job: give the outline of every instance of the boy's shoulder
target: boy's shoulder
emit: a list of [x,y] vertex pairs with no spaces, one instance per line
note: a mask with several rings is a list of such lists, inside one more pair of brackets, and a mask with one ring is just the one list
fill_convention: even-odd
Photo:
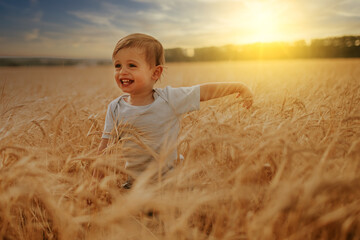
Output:
[[176,88],[171,86],[167,86],[163,88],[154,88],[154,92],[159,96],[165,100],[168,101],[169,99],[170,97],[171,99],[174,94],[174,92],[178,91],[179,88]]
[[154,88],[155,93],[159,94],[161,96],[167,96],[170,88],[170,92],[171,90],[171,89],[174,87],[168,86],[167,86],[163,88]]
[[115,99],[114,99],[107,105],[111,108],[116,108],[114,107],[118,104],[122,97],[126,95],[127,94],[124,94],[120,96]]
[[167,86],[163,88],[154,88],[155,92],[159,92],[167,95],[175,93],[181,93],[191,90],[189,89],[194,89],[198,86],[196,85],[188,87],[177,87]]
[[189,112],[194,110],[198,110],[200,106],[200,86],[198,85],[193,85],[195,86],[185,87],[174,87],[168,86],[162,89],[157,89],[159,88],[154,89],[156,93],[168,103],[173,109],[176,114],[181,114]]
[[200,89],[199,85],[192,85],[194,86],[184,87],[177,87],[167,86],[163,88],[156,88],[154,89],[156,93],[157,93],[161,96],[168,97],[166,98],[173,97],[178,97],[182,95],[187,95],[192,92],[195,91],[200,90]]
[[117,98],[112,100],[110,103],[110,105],[111,105],[115,104],[119,102],[123,95],[122,95],[118,97]]

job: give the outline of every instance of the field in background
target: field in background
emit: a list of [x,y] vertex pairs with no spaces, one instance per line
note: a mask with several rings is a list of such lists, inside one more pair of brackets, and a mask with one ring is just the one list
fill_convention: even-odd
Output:
[[[186,160],[167,178],[150,185],[144,175],[129,192],[120,188],[125,179],[123,164],[116,151],[100,156],[95,155],[103,126],[107,104],[120,94],[114,81],[111,67],[62,67],[0,68],[0,237],[4,239],[360,239],[360,59],[329,60],[255,61],[169,64],[158,87],[169,85],[176,87],[215,81],[241,81],[250,86],[256,96],[253,108],[247,111],[241,107],[241,99],[230,96],[201,104],[201,110],[184,116],[178,147]],[[91,175],[94,168],[103,173],[104,178],[96,179]]]

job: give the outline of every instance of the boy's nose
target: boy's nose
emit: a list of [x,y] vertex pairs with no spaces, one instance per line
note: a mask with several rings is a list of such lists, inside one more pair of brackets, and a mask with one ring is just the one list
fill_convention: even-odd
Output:
[[128,74],[127,73],[127,71],[123,69],[120,69],[119,74],[121,76]]

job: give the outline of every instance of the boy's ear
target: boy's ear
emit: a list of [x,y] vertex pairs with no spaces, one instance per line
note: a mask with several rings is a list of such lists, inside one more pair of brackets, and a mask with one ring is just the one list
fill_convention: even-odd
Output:
[[160,78],[163,71],[163,66],[159,65],[157,67],[156,65],[153,73],[152,78],[152,79],[156,81]]

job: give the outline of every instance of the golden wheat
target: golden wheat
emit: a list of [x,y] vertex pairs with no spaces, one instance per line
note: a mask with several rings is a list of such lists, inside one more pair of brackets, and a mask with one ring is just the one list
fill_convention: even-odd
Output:
[[[341,60],[313,60],[193,63],[169,64],[159,87],[167,85],[182,86],[214,81],[243,81],[252,88],[256,96],[253,108],[249,110],[243,109],[241,100],[231,96],[202,103],[201,110],[184,115],[178,147],[185,158],[166,178],[159,177],[154,184],[152,176],[156,166],[145,172],[130,191],[121,188],[127,177],[121,157],[121,144],[112,144],[106,154],[98,156],[96,150],[100,140],[107,104],[120,94],[113,79],[111,67],[65,67],[1,68],[0,123],[0,235],[2,239],[342,239],[360,239],[360,233],[360,60]],[[97,176],[92,175],[94,171],[101,173]]]

